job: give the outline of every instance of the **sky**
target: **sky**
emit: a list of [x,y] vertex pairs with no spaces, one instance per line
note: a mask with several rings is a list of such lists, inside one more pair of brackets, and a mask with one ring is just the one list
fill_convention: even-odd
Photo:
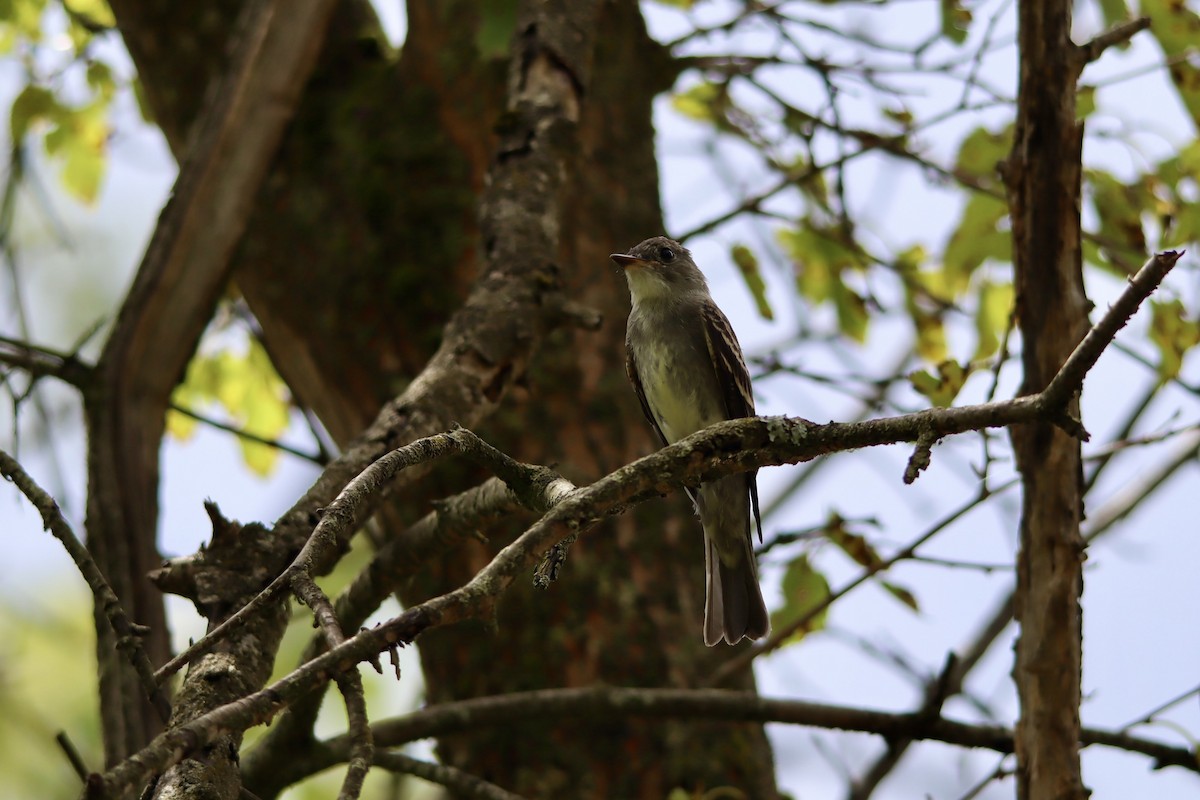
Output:
[[[1194,566],[1200,559],[1190,496],[1197,478],[1194,465],[1088,554],[1085,597],[1084,723],[1099,727],[1118,727],[1195,685],[1200,652],[1190,612],[1200,601]],[[137,264],[174,178],[174,163],[158,131],[138,120],[132,97],[120,98],[109,175],[95,207],[81,207],[58,190],[56,166],[35,158],[33,188],[22,193],[15,232],[22,297],[39,313],[29,322],[37,342],[66,349],[93,321],[114,309]],[[828,631],[760,661],[755,670],[764,695],[908,711],[919,703],[920,686],[864,651],[860,640],[873,641],[887,655],[907,659],[918,674],[935,673],[948,653],[968,640],[980,620],[1011,587],[1011,570],[956,570],[927,563],[898,565],[892,576],[918,593],[922,611],[917,615],[868,586],[837,603]],[[911,488],[900,481],[908,450],[838,455],[796,502],[785,503],[767,522],[768,534],[820,524],[830,512],[885,520],[880,538],[900,545],[974,492],[978,443],[965,441],[935,449],[932,468]],[[215,497],[228,517],[273,520],[315,478],[314,466],[285,454],[267,481],[249,472],[229,436],[201,427],[192,439],[163,445],[162,550],[169,555],[192,552],[208,537],[201,501]],[[749,355],[768,353],[791,341],[807,309],[794,298],[792,267],[769,255],[778,222],[745,219],[688,242]],[[743,149],[676,113],[666,97],[655,108],[667,234],[690,230],[770,180]],[[1085,144],[1085,159],[1126,177],[1196,134],[1158,71],[1117,82],[1097,95],[1101,111]],[[926,175],[881,159],[865,159],[847,177],[854,221],[886,248],[942,243],[957,218],[962,194],[932,185]],[[87,604],[86,593],[58,544],[40,530],[40,520],[10,487],[1,486],[0,595],[15,604]],[[846,770],[855,775],[883,745],[873,738],[770,725],[782,789],[801,797],[840,797]],[[23,417],[22,462],[63,502],[70,520],[81,530],[84,450],[73,392],[49,386],[53,457],[31,446],[41,422]],[[909,756],[875,796],[957,798],[1001,763],[996,756],[933,745]],[[1196,796],[1200,781],[1178,769],[1152,773],[1148,760],[1093,748],[1084,753],[1085,780],[1095,798]],[[993,566],[1011,563],[1016,544],[1011,522],[1019,497],[1011,491],[950,530],[929,552],[941,558]],[[797,378],[775,376],[755,384],[760,413],[800,415],[815,421],[846,419],[856,410],[844,395]],[[1083,416],[1095,434],[1110,431],[1126,412],[1144,373],[1110,352],[1087,380]],[[805,11],[892,41],[913,41],[928,33],[932,3],[908,2],[879,13],[814,7]],[[862,348],[808,347],[795,351],[806,369],[837,374],[849,363],[879,373],[895,359],[902,330],[881,325]],[[1010,629],[969,680],[968,690],[1008,720],[1014,713]],[[653,3],[644,6],[652,36],[667,42],[699,24],[728,19],[729,3],[700,3],[693,16]],[[759,248],[775,320],[763,320],[728,254],[737,241]],[[1087,69],[1085,82],[1129,73],[1160,58],[1146,36]],[[1148,428],[1194,423],[1197,405],[1167,391],[1155,405]],[[984,60],[981,73],[1010,94],[1015,92],[1015,60],[1010,46]],[[948,162],[971,125],[949,122],[927,136],[928,153]],[[851,580],[858,570],[830,548],[816,548],[812,556],[835,588]],[[1097,488],[1098,504],[1138,477],[1148,460],[1115,466]],[[997,44],[1012,40],[1015,24],[1012,3],[984,2],[975,9],[979,20],[1006,8],[990,35]],[[169,609],[179,645],[203,629],[190,605],[171,600]],[[393,712],[412,704],[421,689],[411,660],[400,688],[386,683]],[[845,100],[848,118],[865,125],[878,118],[878,98],[866,94]],[[1119,281],[1089,273],[1087,291],[1101,309],[1121,290]],[[765,469],[759,479],[766,502],[784,490],[794,471]],[[0,61],[0,104],[10,103],[23,77],[13,64]],[[910,101],[925,112],[957,101],[949,83]],[[402,42],[404,25],[398,2],[377,5],[390,38]],[[778,603],[782,556],[771,556],[763,569],[768,604]],[[1169,287],[1194,308],[1197,298],[1194,266]],[[1200,731],[1200,713],[1194,698],[1170,717],[1191,731]],[[1076,41],[1095,33],[1100,23],[1086,2],[1078,12]],[[976,708],[956,699],[946,709],[953,718],[979,720]],[[812,42],[827,57],[849,59],[856,55],[825,40]],[[993,782],[979,797],[1011,797],[1012,781]],[[11,420],[0,406],[0,447],[12,447]],[[287,438],[307,450],[306,428],[298,418]],[[0,311],[0,332],[13,333],[16,322],[8,305]],[[1181,733],[1161,725],[1151,734],[1184,745]],[[47,584],[65,587],[53,601],[29,588]],[[765,46],[758,31],[736,42],[749,51]],[[1018,375],[1007,370],[1000,393],[1013,392]],[[799,79],[780,88],[801,94],[812,89]],[[900,391],[898,401],[916,409],[922,399]],[[1130,340],[1145,332],[1144,315],[1129,328]],[[969,385],[963,401],[981,399],[982,386]],[[128,63],[115,43],[110,58]],[[58,304],[65,291],[78,299]],[[1195,358],[1186,365],[1196,381]]]

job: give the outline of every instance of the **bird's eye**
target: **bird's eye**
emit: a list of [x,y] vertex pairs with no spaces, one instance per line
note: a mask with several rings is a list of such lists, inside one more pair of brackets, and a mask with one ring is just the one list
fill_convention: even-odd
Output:
[[675,258],[675,252],[670,247],[664,246],[659,249],[658,254],[660,261],[664,263],[671,263]]

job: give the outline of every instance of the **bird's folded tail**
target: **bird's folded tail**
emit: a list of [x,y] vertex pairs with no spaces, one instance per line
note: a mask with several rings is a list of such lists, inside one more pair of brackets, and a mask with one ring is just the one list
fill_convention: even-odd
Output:
[[704,619],[704,641],[707,646],[714,646],[723,639],[730,644],[735,644],[743,638],[759,639],[769,632],[769,619],[758,581],[754,555],[749,537],[745,538],[745,551],[738,564],[731,567],[722,562],[712,538],[705,534],[706,597]]

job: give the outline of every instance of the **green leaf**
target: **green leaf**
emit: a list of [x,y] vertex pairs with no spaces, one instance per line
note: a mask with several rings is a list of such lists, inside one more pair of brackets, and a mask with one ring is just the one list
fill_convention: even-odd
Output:
[[[1126,0],[1098,0],[1105,27],[1107,28],[1130,19],[1131,17],[1130,11]],[[1122,47],[1128,47],[1128,42],[1121,44]]]
[[87,64],[87,80],[89,85],[100,99],[110,102],[116,91],[116,83],[110,67],[103,62],[93,60]]
[[21,142],[35,121],[43,121],[56,118],[62,113],[62,109],[52,92],[39,86],[27,85],[13,102],[10,112],[10,125],[11,135],[14,142]]
[[1150,17],[1152,22],[1150,31],[1157,40],[1166,57],[1172,61],[1168,71],[1184,105],[1196,125],[1200,126],[1200,69],[1188,55],[1200,40],[1200,17],[1181,0],[1140,0],[1141,13]]
[[941,0],[941,34],[956,44],[962,44],[966,40],[972,20],[972,12],[964,6],[960,0]]
[[930,313],[921,308],[915,299],[910,290],[906,298],[911,301],[905,304],[913,322],[917,338],[916,349],[920,358],[929,363],[938,363],[946,359],[949,354],[943,319],[941,313]]
[[[197,355],[189,365],[184,382],[175,389],[172,400],[175,405],[196,411],[214,403],[221,406],[237,428],[261,438],[277,439],[289,425],[289,397],[286,387],[276,372],[261,344],[252,339],[245,355],[223,350],[213,355]],[[250,469],[261,475],[269,474],[278,459],[278,449],[239,437],[238,441],[245,462]],[[168,429],[174,434],[179,427],[177,423]],[[172,417],[182,416],[176,414],[168,417],[168,424],[172,425]]]
[[713,83],[704,82],[693,86],[681,93],[675,95],[672,99],[672,106],[683,115],[696,120],[706,122],[718,122],[722,116],[718,105],[724,102],[725,92],[723,87]]
[[1142,217],[1143,211],[1153,206],[1153,197],[1144,183],[1140,181],[1128,185],[1122,183],[1109,173],[1097,170],[1086,170],[1085,175],[1091,199],[1100,221],[1099,233],[1102,249],[1117,249],[1121,255],[1139,262],[1146,252],[1147,246]]
[[850,269],[863,269],[867,264],[858,251],[842,243],[840,231],[818,227],[805,219],[797,230],[781,229],[777,235],[783,249],[792,261],[796,271],[798,289],[805,298],[815,303],[820,303],[833,299],[843,271]]
[[956,161],[956,171],[976,178],[994,181],[997,176],[997,165],[1006,159],[1012,147],[1013,126],[1010,125],[999,131],[992,131],[984,127],[980,127],[971,132],[961,143]]
[[[200,423],[196,419],[173,409],[168,409],[166,420],[166,428],[167,434],[178,441],[185,442],[191,439]],[[190,409],[192,406],[182,406]],[[177,398],[178,394],[172,397]]]
[[915,120],[913,113],[907,108],[902,107],[900,108],[886,108],[882,111],[885,117],[895,122],[906,130],[911,129]]
[[[782,630],[806,617],[830,597],[830,588],[827,579],[811,565],[806,555],[800,554],[788,564],[782,582],[784,605],[771,614],[771,627],[776,630]],[[826,625],[827,610],[823,610],[802,626],[788,639],[789,643],[799,641],[808,633],[822,629]]]
[[90,24],[106,28],[113,28],[116,24],[114,15],[105,0],[64,0],[64,5],[72,12],[86,18]]
[[949,407],[960,392],[969,374],[969,370],[956,362],[947,360],[938,365],[936,376],[925,370],[914,371],[908,375],[910,383],[917,392],[928,398],[933,405],[939,407]]
[[62,105],[49,90],[31,84],[25,88],[14,102],[10,114],[10,125],[14,142],[22,140],[35,122],[40,121],[50,124],[43,141],[48,154],[60,159],[62,169],[61,178],[65,187],[80,200],[90,203],[95,200],[104,173],[109,129],[107,117],[108,105],[103,98],[79,108],[69,108]]
[[1195,203],[1186,190],[1200,181],[1200,140],[1194,140],[1170,158],[1163,161],[1153,171],[1153,176],[1157,181],[1151,191],[1157,203],[1155,212],[1162,228],[1162,236],[1155,249],[1183,247],[1200,239],[1200,204]]
[[930,308],[930,297],[942,299],[945,294],[944,281],[940,279],[940,273],[935,273],[923,268],[929,256],[923,246],[917,245],[899,254],[896,261],[897,267],[905,278],[905,308],[912,322],[917,336],[916,347],[919,357],[930,363],[938,363],[949,357],[942,310],[937,304]]
[[1167,248],[1174,248],[1186,245],[1200,240],[1200,204],[1195,203],[1183,202],[1179,206],[1164,236],[1162,247]]
[[859,250],[851,244],[844,241],[844,233],[839,227],[821,227],[806,218],[796,230],[781,229],[777,235],[783,249],[793,263],[798,288],[802,296],[814,304],[829,302],[834,306],[841,332],[861,343],[865,340],[870,320],[864,299],[844,283],[842,276],[846,270],[861,270],[866,268],[867,262]]
[[41,42],[43,35],[41,21],[46,5],[46,0],[7,0],[0,16],[5,21],[11,24],[18,38],[23,39],[35,44]]
[[1149,335],[1151,340],[1159,350],[1160,356],[1158,371],[1162,382],[1178,376],[1184,358],[1190,349],[1200,343],[1200,320],[1188,319],[1181,300],[1175,299],[1167,302],[1150,301],[1152,315]]
[[47,151],[63,158],[62,179],[64,187],[84,203],[93,203],[97,197],[106,166],[107,142],[109,131],[107,116],[108,107],[106,103],[99,101],[65,115],[57,130],[47,135],[46,141]]
[[975,193],[970,196],[958,225],[946,245],[943,256],[943,276],[946,288],[953,298],[959,296],[969,288],[971,276],[987,260],[1011,262],[1011,234],[1002,228],[1002,222],[1008,218],[1008,209],[1004,202],[992,196],[980,193]]
[[854,533],[847,529],[844,519],[839,514],[833,513],[822,532],[826,539],[834,544],[855,562],[868,569],[878,569],[883,565],[884,561],[877,551],[862,535]]
[[753,253],[746,245],[737,244],[732,247],[731,257],[739,269],[755,301],[757,309],[761,316],[769,320],[773,319],[773,312],[767,297],[766,286],[760,271],[757,259]]
[[841,333],[851,338],[860,344],[865,342],[870,319],[865,300],[857,293],[839,281],[834,286],[833,300]]
[[978,301],[975,317],[977,340],[976,352],[971,360],[975,361],[988,358],[997,352],[1003,336],[1008,328],[1014,302],[1014,291],[1011,283],[996,283],[985,280],[979,287],[977,295]]
[[883,580],[878,580],[879,585],[895,598],[915,612],[920,611],[918,602],[914,594],[909,590],[897,584]]

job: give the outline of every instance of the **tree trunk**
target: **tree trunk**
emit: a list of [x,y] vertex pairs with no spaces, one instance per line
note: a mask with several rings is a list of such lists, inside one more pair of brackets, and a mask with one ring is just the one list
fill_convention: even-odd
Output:
[[[492,51],[482,33],[498,24],[491,4],[409,0],[409,36],[398,64],[381,51],[368,4],[346,0],[338,10],[312,83],[262,193],[235,262],[236,282],[257,317],[276,366],[303,404],[313,407],[339,443],[351,439],[417,374],[440,340],[443,325],[475,280],[480,244],[475,212],[503,109],[508,36]],[[570,478],[588,482],[654,447],[624,374],[622,341],[628,294],[606,255],[662,230],[650,102],[675,79],[671,60],[647,36],[635,2],[601,2],[596,52],[577,131],[583,158],[570,183],[558,253],[536,254],[562,266],[567,296],[604,314],[600,332],[560,331],[543,347],[523,390],[512,394],[480,433],[523,461],[554,462]],[[698,686],[729,651],[701,646],[702,558],[700,529],[681,497],[641,508],[589,534],[574,547],[561,579],[545,593],[518,586],[501,600],[495,633],[474,624],[430,632],[418,640],[431,702],[547,686]],[[577,722],[451,737],[439,744],[442,759],[531,797],[662,797],[676,786],[695,791],[733,784],[752,797],[775,796],[772,758],[761,726],[639,721],[599,728]],[[195,109],[175,83],[177,76],[214,75],[226,32],[219,24],[199,25],[185,7],[159,0],[112,0],[153,107],[177,152]],[[430,567],[404,596],[410,601],[452,588],[474,573],[513,531],[512,525]],[[437,496],[479,480],[472,469],[451,465],[400,498],[386,520],[415,520]],[[195,46],[164,49],[177,32]]]
[[[1087,331],[1089,305],[1082,282],[1080,234],[1081,124],[1076,121],[1075,96],[1079,65],[1077,49],[1070,40],[1072,0],[1022,0],[1019,9],[1020,84],[1014,146],[1005,170],[1013,232],[1018,317],[1023,344],[1024,394],[1033,393],[1045,387]],[[1084,798],[1079,756],[1081,661],[1081,609],[1083,542],[1080,533],[1083,510],[1080,442],[1050,423],[1016,426],[1011,433],[1024,488],[1015,615],[1020,626],[1014,673],[1021,705],[1015,741],[1018,764],[1018,797],[1029,800]],[[1069,413],[1080,413],[1076,399]]]

